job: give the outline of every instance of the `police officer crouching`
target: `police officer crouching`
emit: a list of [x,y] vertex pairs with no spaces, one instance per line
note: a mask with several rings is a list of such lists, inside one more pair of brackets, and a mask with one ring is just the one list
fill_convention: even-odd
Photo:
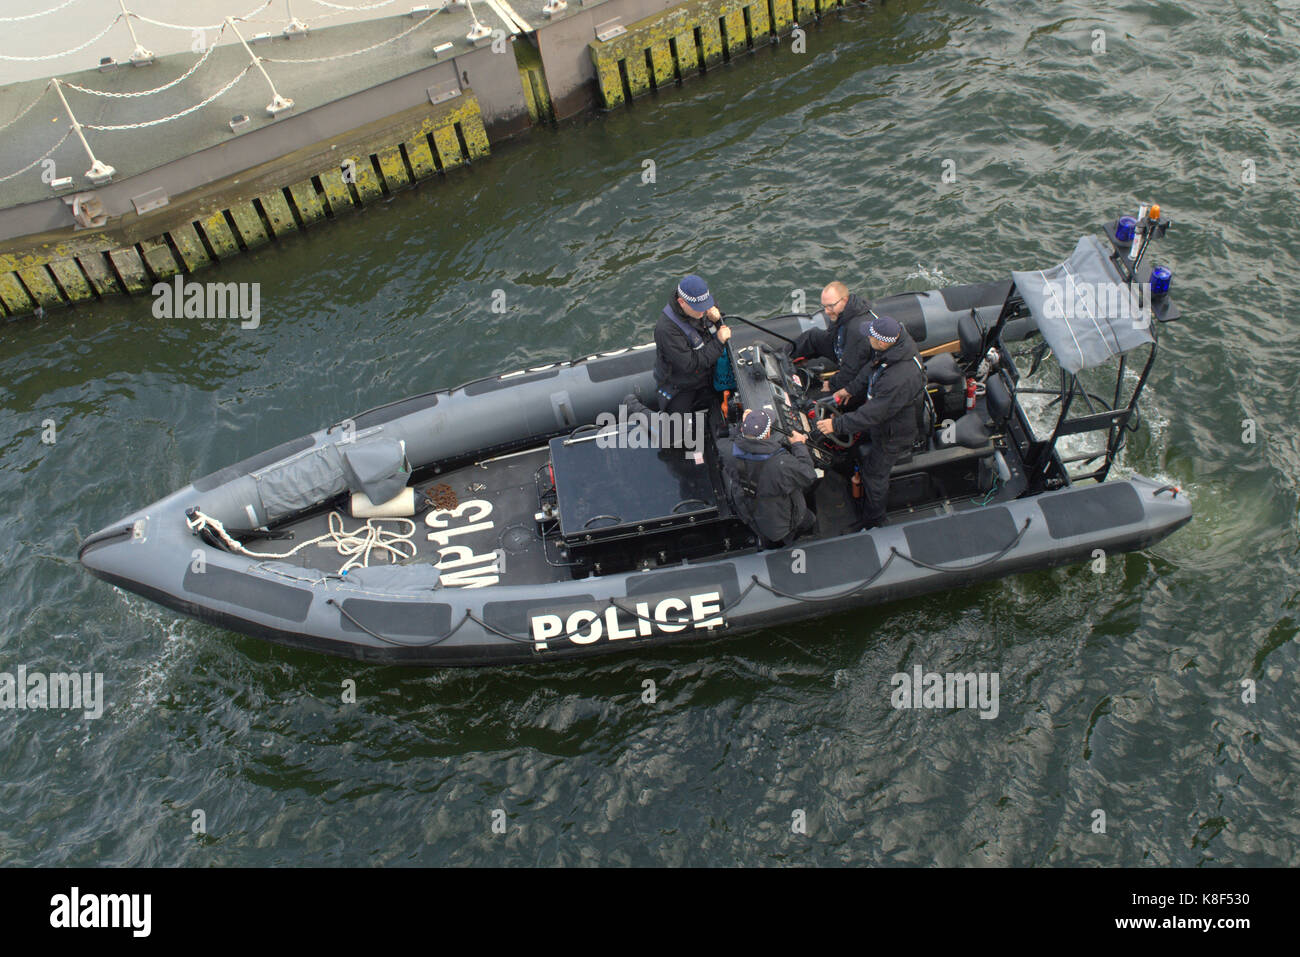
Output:
[[917,435],[917,407],[924,399],[925,371],[917,349],[908,332],[892,317],[882,316],[862,323],[874,351],[866,375],[866,402],[855,411],[821,419],[816,424],[821,433],[845,435],[865,433],[868,444],[859,448],[859,470],[863,487],[863,524],[866,529],[885,523],[891,469],[898,458],[912,447]]
[[719,397],[713,386],[714,369],[731,335],[730,329],[721,322],[721,314],[704,280],[697,275],[687,275],[676,287],[675,294],[661,312],[654,330],[656,357],[654,371],[659,411],[678,413],[712,410],[719,404]]
[[766,547],[787,546],[816,527],[815,515],[806,505],[805,494],[818,479],[803,433],[793,432],[788,447],[772,439],[772,419],[766,411],[752,408],[744,414],[738,438],[719,440],[718,449],[724,480],[732,506],[745,523],[758,534]]

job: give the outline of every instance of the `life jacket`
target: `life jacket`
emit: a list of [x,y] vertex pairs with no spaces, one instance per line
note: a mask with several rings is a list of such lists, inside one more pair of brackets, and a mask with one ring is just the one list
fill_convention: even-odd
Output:
[[761,475],[770,461],[785,451],[779,448],[767,453],[752,452],[740,448],[735,439],[727,439],[719,444],[730,444],[730,449],[720,448],[721,475],[727,499],[736,515],[752,530],[761,535],[755,512]]
[[780,454],[780,450],[768,453],[756,453],[743,450],[734,444],[731,454],[733,458],[751,464],[747,466],[737,466],[736,471],[739,477],[739,484],[745,496],[751,500],[756,499],[758,492],[759,478],[764,467],[773,457]]
[[[918,434],[923,434],[930,422],[930,413],[927,389],[927,375],[924,363],[918,354],[912,354],[909,359],[915,363],[921,374],[920,386],[913,405]],[[867,400],[874,398],[874,391],[877,380],[892,363],[887,361],[880,361],[868,376]]]
[[[699,388],[711,384],[712,380],[711,375],[703,372],[686,374],[677,369],[663,354],[657,354],[654,370],[654,377],[658,391],[670,401],[679,390]],[[676,312],[671,302],[662,309],[662,313],[683,335],[687,345],[693,353],[706,348],[709,340],[702,332]],[[708,334],[716,333],[716,325],[705,319]]]
[[699,332],[679,317],[669,304],[663,308],[663,314],[669,318],[685,335],[693,351],[697,351],[703,347],[705,341]]

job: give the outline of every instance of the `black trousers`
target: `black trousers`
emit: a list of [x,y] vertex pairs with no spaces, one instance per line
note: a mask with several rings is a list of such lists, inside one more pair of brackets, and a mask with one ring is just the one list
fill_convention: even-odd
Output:
[[884,524],[886,516],[890,475],[893,466],[902,453],[881,448],[871,442],[860,446],[858,466],[863,488],[862,515],[864,526],[870,528]]
[[815,531],[817,526],[816,515],[811,509],[805,509],[796,527],[782,542],[769,539],[754,527],[753,529],[756,533],[763,547],[769,549],[779,549],[788,547],[801,538]]
[[817,525],[815,513],[809,509],[805,509],[798,526],[786,542],[787,545],[801,537],[815,531]]
[[715,436],[725,433],[726,425],[721,413],[721,396],[709,385],[690,389],[681,389],[674,392],[671,401],[665,398],[663,391],[673,391],[669,389],[656,392],[659,411],[664,412],[684,414],[700,411],[706,411],[706,428],[712,431]]

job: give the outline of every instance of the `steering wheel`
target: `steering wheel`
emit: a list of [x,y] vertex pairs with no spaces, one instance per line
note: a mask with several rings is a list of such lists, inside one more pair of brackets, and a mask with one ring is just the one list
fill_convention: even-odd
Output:
[[816,400],[812,403],[809,413],[813,423],[813,431],[822,441],[845,450],[853,445],[852,437],[845,437],[835,433],[823,433],[816,427],[816,423],[819,419],[832,417],[835,413],[835,402],[833,396],[827,396]]

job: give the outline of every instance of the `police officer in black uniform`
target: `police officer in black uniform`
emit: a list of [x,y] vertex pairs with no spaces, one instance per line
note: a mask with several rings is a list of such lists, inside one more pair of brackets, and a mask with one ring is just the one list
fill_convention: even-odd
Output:
[[661,312],[655,327],[656,361],[654,369],[659,411],[681,413],[712,409],[718,405],[719,397],[712,385],[715,365],[731,335],[731,330],[721,322],[721,314],[704,280],[697,275],[687,275],[676,287],[675,294]]
[[923,399],[925,372],[917,348],[905,328],[891,316],[882,316],[861,323],[873,350],[873,357],[867,368],[866,401],[855,411],[821,419],[816,424],[820,432],[844,435],[865,433],[868,444],[859,448],[859,470],[863,487],[863,524],[868,529],[885,523],[890,473],[897,459],[913,445],[917,431],[917,406]]
[[748,409],[741,423],[739,437],[719,440],[719,457],[730,500],[742,519],[760,536],[767,547],[787,546],[816,527],[815,515],[807,506],[805,494],[818,479],[803,433],[793,432],[788,447],[772,438],[772,418],[764,409]]
[[846,389],[862,371],[870,360],[872,350],[860,329],[861,320],[870,315],[869,304],[855,294],[850,294],[844,283],[835,280],[824,288],[821,294],[821,310],[828,322],[828,329],[813,328],[799,335],[790,351],[793,357],[807,359],[818,357],[830,360],[837,366],[837,372],[822,384],[822,390],[828,392]]

